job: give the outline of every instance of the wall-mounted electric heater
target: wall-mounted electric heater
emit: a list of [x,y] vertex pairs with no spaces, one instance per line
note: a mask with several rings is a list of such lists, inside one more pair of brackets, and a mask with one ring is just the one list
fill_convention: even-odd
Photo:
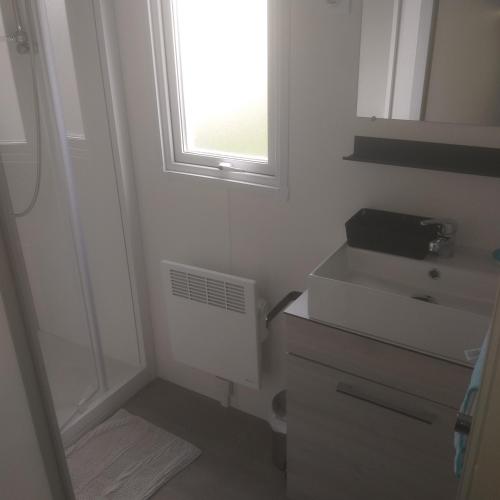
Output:
[[229,381],[253,388],[260,388],[260,330],[259,306],[256,294],[256,282],[252,280],[168,261],[162,261],[162,274],[166,298],[168,333],[176,360]]

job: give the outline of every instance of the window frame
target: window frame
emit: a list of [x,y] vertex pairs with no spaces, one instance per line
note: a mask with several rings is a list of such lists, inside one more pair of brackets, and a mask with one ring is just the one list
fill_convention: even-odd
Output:
[[[148,0],[154,66],[157,106],[161,141],[163,172],[261,186],[277,189],[286,189],[288,173],[288,139],[289,133],[288,118],[289,35],[290,19],[289,2],[285,0],[268,0],[268,162],[260,162],[252,159],[248,161],[236,157],[211,154],[186,153],[182,151],[182,126],[180,109],[178,75],[176,59],[173,13],[174,6],[172,0]],[[220,167],[220,163],[231,163],[230,167]]]

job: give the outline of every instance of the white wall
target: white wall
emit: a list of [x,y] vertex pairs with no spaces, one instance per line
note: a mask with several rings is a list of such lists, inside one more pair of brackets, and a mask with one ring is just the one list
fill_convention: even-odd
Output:
[[34,428],[22,379],[12,341],[3,301],[0,296],[0,398],[2,409],[0,413],[0,496],[12,500],[26,500],[30,499],[45,500],[51,500],[51,494]]
[[[162,172],[160,144],[156,118],[150,44],[145,0],[116,0],[116,5],[127,97],[145,249],[149,276],[159,376],[212,396],[216,394],[213,378],[175,362],[171,355],[160,276],[160,261],[166,258],[255,278],[268,301],[275,302],[291,289],[304,289],[307,275],[318,263],[345,240],[344,222],[361,207],[372,207],[433,216],[453,217],[459,222],[459,243],[493,249],[500,245],[500,180],[403,168],[344,162],[341,158],[352,151],[353,135],[369,135],[498,146],[498,129],[394,121],[389,122],[355,119],[361,11],[359,2],[354,2],[351,15],[346,1],[335,7],[322,0],[291,0],[292,12],[290,155],[290,200],[286,201],[258,190],[245,189],[187,179],[174,180]],[[246,411],[266,417],[271,394],[285,383],[284,355],[285,351],[283,322],[278,319],[264,350],[265,371],[263,390],[259,392],[238,388],[233,404]]]

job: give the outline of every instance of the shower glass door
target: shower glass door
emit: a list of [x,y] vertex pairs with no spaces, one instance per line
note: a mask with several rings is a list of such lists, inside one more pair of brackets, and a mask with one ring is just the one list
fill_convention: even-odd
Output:
[[[113,154],[93,0],[0,0],[2,19],[0,49],[0,189],[4,177],[3,211],[7,211],[16,228],[37,317],[37,330],[59,424],[63,431],[113,391],[121,387],[143,370],[145,363],[142,343],[138,334],[117,177]],[[40,47],[49,69],[49,82],[43,80],[37,44],[31,42],[27,51],[8,36],[22,24],[32,39],[29,14],[25,2],[37,4],[40,20],[37,31],[42,37]],[[58,115],[59,138],[51,130],[48,110]]]
[[99,387],[89,332],[88,316],[83,299],[80,274],[65,197],[61,196],[64,191],[61,180],[57,174],[45,117],[40,81],[35,75],[38,62],[38,55],[31,36],[27,52],[9,37],[21,27],[27,31],[29,27],[29,18],[23,2],[14,3],[9,0],[0,0],[0,75],[0,159],[3,177],[8,190],[3,189],[3,209],[7,210],[15,223],[37,317],[38,333],[59,425],[64,427]]

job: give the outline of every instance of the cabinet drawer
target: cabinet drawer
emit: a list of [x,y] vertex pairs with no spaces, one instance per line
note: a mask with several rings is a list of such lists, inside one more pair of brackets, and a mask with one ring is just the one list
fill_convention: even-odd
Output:
[[288,494],[291,500],[363,500],[372,499],[395,500],[450,500],[455,499],[458,483],[453,473],[453,429],[457,413],[451,409],[385,386],[289,355],[288,414]]
[[287,315],[287,348],[288,352],[325,364],[337,369],[361,376],[421,397],[433,400],[456,409],[460,408],[472,372],[469,368],[419,353],[311,321]]

